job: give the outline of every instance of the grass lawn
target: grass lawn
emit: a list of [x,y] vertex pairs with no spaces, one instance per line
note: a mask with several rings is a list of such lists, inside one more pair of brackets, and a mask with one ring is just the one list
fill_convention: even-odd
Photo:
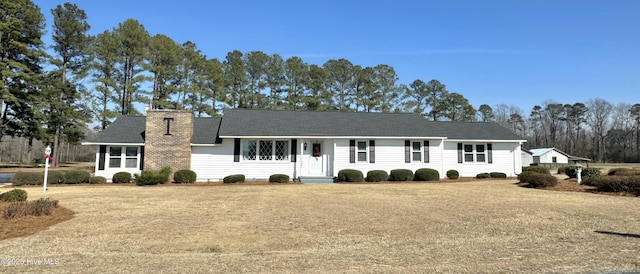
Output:
[[[52,186],[45,196],[60,200],[60,206],[76,211],[74,218],[32,235],[0,241],[1,258],[41,260],[50,259],[58,265],[0,265],[0,272],[82,272],[86,273],[123,272],[171,273],[222,272],[300,273],[307,272],[452,272],[457,273],[500,272],[557,273],[628,271],[640,271],[640,199],[636,197],[625,197],[576,192],[547,191],[517,187],[514,180],[448,183],[288,185],[161,186],[145,187],[110,185]],[[42,187],[26,187],[30,200],[43,197]]]

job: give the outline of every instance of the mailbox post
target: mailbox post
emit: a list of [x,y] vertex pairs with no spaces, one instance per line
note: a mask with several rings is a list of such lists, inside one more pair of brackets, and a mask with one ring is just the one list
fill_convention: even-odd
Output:
[[47,194],[46,193],[47,188],[48,172],[49,162],[51,151],[51,146],[50,148],[49,144],[45,150],[45,169],[44,176],[43,189],[43,193]]
[[576,176],[578,184],[581,184],[582,178],[581,179],[582,166],[580,164],[576,164],[575,167],[576,172]]

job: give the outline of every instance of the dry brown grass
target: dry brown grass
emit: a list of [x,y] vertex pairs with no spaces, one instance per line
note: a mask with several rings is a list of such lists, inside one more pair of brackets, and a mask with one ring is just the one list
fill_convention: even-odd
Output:
[[[175,273],[198,272],[285,272],[292,273],[315,272],[446,272],[463,273],[494,272],[560,273],[640,270],[640,239],[633,236],[640,233],[640,199],[574,192],[560,192],[522,188],[515,185],[513,180],[449,183],[292,185],[233,185],[198,187],[174,185],[170,187],[96,186],[51,187],[46,196],[59,200],[61,205],[76,212],[75,218],[30,236],[0,241],[1,255],[9,258],[58,259],[58,266],[34,265],[0,266],[0,272],[152,272]],[[27,188],[31,200],[43,197],[40,187]],[[628,233],[627,237],[594,231]]]

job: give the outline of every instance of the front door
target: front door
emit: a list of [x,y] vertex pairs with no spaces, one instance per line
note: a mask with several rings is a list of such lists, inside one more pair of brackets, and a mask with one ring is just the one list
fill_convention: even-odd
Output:
[[323,168],[324,166],[323,161],[324,159],[323,154],[322,143],[318,142],[313,142],[311,148],[311,152],[309,158],[309,169],[310,175],[319,175],[317,176],[325,175],[324,172]]

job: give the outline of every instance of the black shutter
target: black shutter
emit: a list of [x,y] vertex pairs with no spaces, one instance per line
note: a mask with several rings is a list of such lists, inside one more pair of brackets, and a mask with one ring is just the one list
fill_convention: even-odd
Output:
[[463,145],[462,143],[458,143],[457,145],[458,153],[458,163],[463,163]]
[[99,148],[98,166],[98,170],[104,170],[105,168],[106,149],[106,145],[100,145]]
[[429,157],[429,141],[425,141],[423,142],[424,156],[424,163],[429,163],[430,158]]
[[292,139],[291,142],[291,162],[296,162],[297,148],[297,139]]
[[144,166],[144,146],[140,146],[140,170],[143,170]]
[[405,140],[405,163],[410,163],[411,161],[411,144],[410,140]]
[[493,162],[492,157],[492,144],[490,143],[488,144],[487,145],[487,151],[488,163],[491,164]]
[[355,146],[356,142],[355,140],[351,140],[349,141],[350,151],[350,163],[355,163]]
[[240,158],[240,152],[241,142],[240,138],[235,138],[234,141],[234,162],[239,162]]
[[370,163],[375,163],[375,140],[370,140],[369,143],[369,149],[370,159]]

